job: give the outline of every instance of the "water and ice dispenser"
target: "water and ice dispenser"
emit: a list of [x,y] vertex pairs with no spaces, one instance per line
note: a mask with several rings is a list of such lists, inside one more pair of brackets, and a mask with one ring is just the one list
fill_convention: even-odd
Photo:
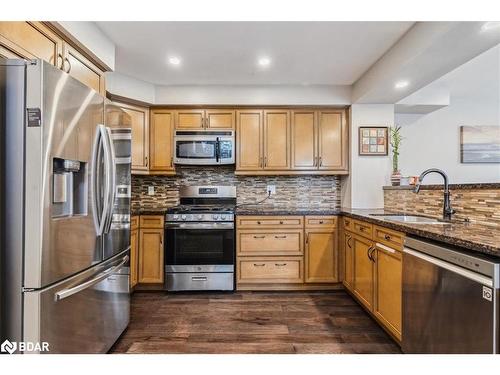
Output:
[[87,169],[87,163],[79,161],[59,158],[53,158],[52,205],[52,213],[53,217],[62,217],[80,215],[87,215],[88,186]]

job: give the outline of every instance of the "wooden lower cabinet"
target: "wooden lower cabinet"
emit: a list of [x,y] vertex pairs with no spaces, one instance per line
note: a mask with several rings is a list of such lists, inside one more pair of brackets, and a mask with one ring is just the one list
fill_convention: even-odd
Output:
[[[348,219],[347,225],[344,220],[344,285],[352,294],[396,340],[401,341],[402,337],[402,247],[405,234],[357,220]],[[345,230],[347,226],[351,230]],[[364,231],[359,228],[366,228]]]
[[238,216],[236,220],[237,290],[271,290],[330,289],[338,286],[338,257],[337,234],[337,217],[331,216]]
[[402,337],[402,253],[398,251],[383,245],[377,244],[374,254],[375,262],[375,281],[374,304],[374,314],[400,341]]
[[164,281],[164,248],[163,243],[164,239],[163,216],[140,216],[139,228],[138,267],[138,284],[162,284]]
[[373,302],[374,269],[373,262],[368,256],[372,249],[372,241],[357,235],[353,235],[352,242],[354,257],[354,294],[367,309],[372,310]]

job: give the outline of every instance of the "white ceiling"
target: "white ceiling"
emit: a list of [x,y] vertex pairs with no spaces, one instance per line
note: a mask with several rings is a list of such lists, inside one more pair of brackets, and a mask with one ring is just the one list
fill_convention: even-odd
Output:
[[[116,71],[123,74],[158,85],[221,85],[306,84],[351,85],[373,64],[412,26],[414,22],[97,22],[98,27],[116,44]],[[257,66],[257,59],[264,54],[272,59],[272,64],[266,69]],[[183,60],[179,67],[170,66],[167,61],[169,56],[177,56]]]

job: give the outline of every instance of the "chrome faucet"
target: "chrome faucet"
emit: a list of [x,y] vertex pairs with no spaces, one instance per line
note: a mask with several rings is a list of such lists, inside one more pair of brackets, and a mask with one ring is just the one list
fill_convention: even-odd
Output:
[[444,192],[443,213],[443,220],[450,221],[453,213],[456,211],[451,208],[450,198],[450,194],[448,181],[448,177],[445,172],[439,169],[435,168],[431,168],[426,170],[422,172],[414,189],[414,193],[419,193],[422,181],[427,174],[432,173],[438,173],[443,177],[444,181]]

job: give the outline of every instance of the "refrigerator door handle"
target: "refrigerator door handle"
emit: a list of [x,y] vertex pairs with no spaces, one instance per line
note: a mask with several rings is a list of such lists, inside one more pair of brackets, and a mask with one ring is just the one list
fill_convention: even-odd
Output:
[[108,160],[109,163],[108,168],[108,174],[110,189],[108,193],[109,203],[107,209],[106,218],[104,228],[104,233],[109,233],[111,225],[114,208],[114,203],[116,195],[116,159],[113,142],[111,134],[111,130],[108,126],[105,129],[106,138],[108,146],[108,150],[107,151],[109,155]]
[[99,188],[96,183],[101,182],[97,174],[100,172],[98,167],[99,161],[99,156],[102,150],[105,160],[104,167],[106,170],[106,177],[109,175],[109,156],[108,145],[105,138],[106,134],[104,126],[98,124],[97,128],[92,155],[92,165],[93,163],[91,178],[92,199],[91,200],[93,212],[93,219],[96,232],[98,236],[102,235],[104,230],[105,220],[108,209],[108,198],[110,186],[110,182],[108,178],[104,178],[104,198],[102,204],[101,203],[102,210],[101,214],[98,213],[97,190]]
[[127,263],[130,258],[127,254],[119,264],[108,269],[90,280],[67,289],[64,289],[54,294],[54,301],[60,301],[71,296],[88,288],[98,283],[107,278],[118,271]]

